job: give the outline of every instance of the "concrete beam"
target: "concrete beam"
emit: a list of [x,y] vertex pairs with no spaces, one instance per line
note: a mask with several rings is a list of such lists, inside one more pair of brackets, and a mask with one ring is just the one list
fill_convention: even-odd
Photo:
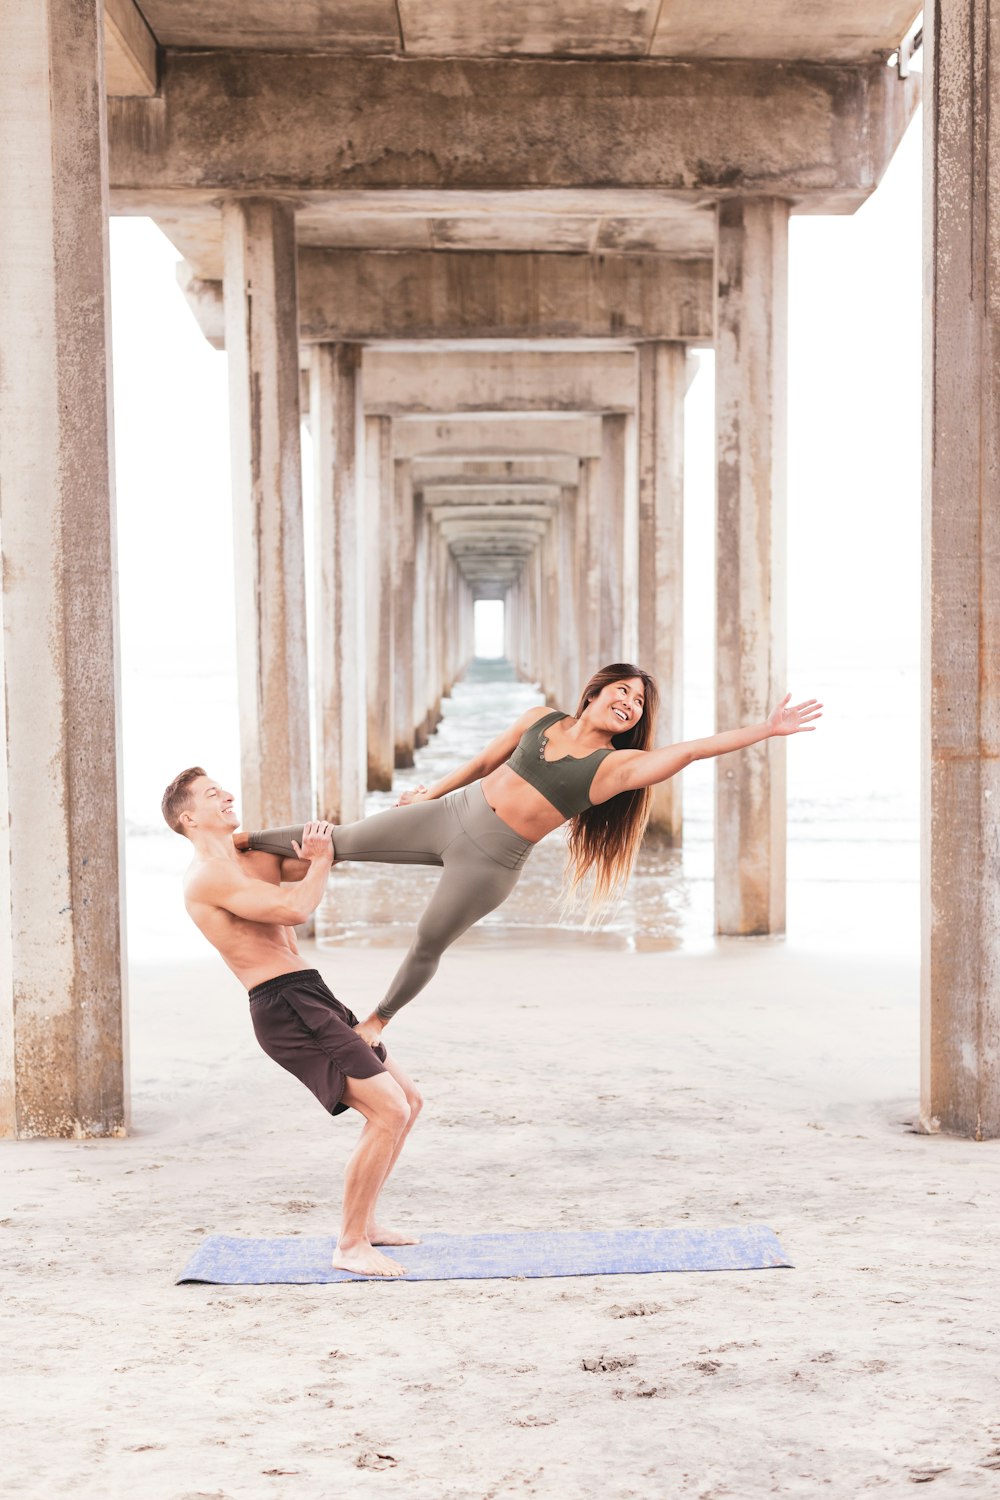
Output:
[[481,462],[523,460],[569,454],[578,458],[599,457],[601,449],[600,417],[584,415],[532,415],[484,414],[461,417],[420,416],[398,418],[394,424],[394,451],[400,460],[446,456]]
[[556,505],[547,503],[535,504],[480,504],[445,506],[436,506],[431,513],[440,522],[445,521],[480,522],[484,520],[495,521],[548,520],[556,513]]
[[103,26],[104,34],[104,77],[106,94],[113,96],[152,96],[156,94],[158,82],[157,47],[155,38],[134,0],[104,0]]
[[111,184],[130,194],[131,212],[155,212],[172,198],[200,202],[223,193],[290,192],[310,199],[344,190],[406,190],[434,188],[501,192],[538,186],[595,189],[634,186],[697,198],[764,194],[808,202],[815,212],[852,212],[874,189],[919,100],[918,74],[903,80],[883,65],[836,66],[748,62],[468,61],[215,51],[170,51],[164,56],[160,98],[110,100]]
[[[532,254],[433,251],[407,253],[299,249],[299,325],[301,342],[488,339],[675,340],[709,342],[713,333],[713,271],[711,259],[673,259],[665,256]],[[216,347],[221,323],[212,299],[222,299],[219,283],[196,277],[189,266],[177,276],[206,338]]]
[[713,271],[711,259],[674,259],[664,256],[495,253],[477,251],[377,252],[301,249],[299,271],[301,336],[304,341],[400,339],[526,338],[711,340],[713,332]]
[[365,410],[370,414],[405,416],[417,413],[541,412],[545,414],[631,411],[636,401],[636,374],[634,353],[615,351],[594,354],[482,352],[436,354],[432,362],[420,353],[366,349],[363,356]]
[[[208,343],[215,349],[220,351],[225,349],[225,321],[223,283],[219,280],[208,280],[198,277],[187,260],[181,260],[176,264],[175,273],[179,287],[200,330]],[[306,402],[304,409],[309,409]]]
[[546,522],[520,523],[506,528],[487,525],[479,526],[446,522],[439,525],[439,532],[448,541],[456,555],[476,552],[481,554],[517,550],[530,551],[549,528]]
[[423,496],[426,504],[431,508],[465,505],[474,497],[484,505],[498,506],[529,503],[552,504],[559,500],[560,486],[553,484],[513,486],[504,484],[487,485],[483,484],[474,486],[453,485],[431,486],[415,486]]
[[460,485],[474,488],[479,484],[493,484],[504,482],[514,485],[554,484],[560,486],[575,485],[578,475],[578,461],[574,456],[544,459],[483,461],[444,457],[430,460],[418,460],[413,463],[413,483],[422,487]]

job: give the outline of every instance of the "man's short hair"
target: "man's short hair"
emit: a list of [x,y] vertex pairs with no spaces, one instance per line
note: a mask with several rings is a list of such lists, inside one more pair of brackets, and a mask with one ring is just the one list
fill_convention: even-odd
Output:
[[183,836],[188,836],[180,820],[180,815],[189,807],[191,799],[190,788],[192,783],[199,778],[208,775],[202,767],[191,767],[181,772],[168,786],[163,795],[161,807],[164,818],[170,828]]

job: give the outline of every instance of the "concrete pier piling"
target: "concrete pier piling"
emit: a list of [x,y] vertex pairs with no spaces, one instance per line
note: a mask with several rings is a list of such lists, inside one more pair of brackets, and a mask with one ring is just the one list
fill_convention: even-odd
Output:
[[274,826],[285,820],[289,806],[307,810],[311,803],[304,551],[299,423],[299,373],[294,210],[290,204],[262,198],[227,202],[222,210],[226,336],[229,376],[240,717],[242,813],[249,827]]
[[4,40],[0,66],[0,111],[4,140],[0,178],[0,540],[2,551],[0,711],[0,1134],[24,1136],[120,1136],[128,1124],[119,681],[108,283],[107,166],[99,7],[74,0],[14,0],[4,7]]
[[[720,205],[718,239],[718,325],[716,347],[717,504],[717,727],[762,721],[784,692],[786,671],[785,556],[787,356],[787,203],[772,199],[738,199]],[[755,935],[785,931],[785,746],[782,740],[770,740],[717,763],[716,825],[716,930],[723,935]]]
[[361,350],[359,345],[338,343],[314,345],[311,358],[311,419],[314,443],[316,598],[317,814],[336,822],[352,821],[362,816],[367,782],[366,728],[367,724],[364,518],[365,430],[361,383]]
[[925,355],[923,816],[922,1117],[925,1130],[942,1130],[981,1139],[1000,1136],[1000,208],[996,166],[1000,156],[1000,7],[992,0],[935,0],[924,13],[931,60],[925,130]]
[[[638,635],[637,658],[655,678],[661,693],[657,742],[668,745],[683,738],[683,558],[684,398],[687,386],[686,349],[682,343],[652,342],[640,346],[638,353],[638,472],[639,500],[637,569]],[[656,788],[650,826],[670,843],[680,843],[682,830],[682,780],[676,777]]]

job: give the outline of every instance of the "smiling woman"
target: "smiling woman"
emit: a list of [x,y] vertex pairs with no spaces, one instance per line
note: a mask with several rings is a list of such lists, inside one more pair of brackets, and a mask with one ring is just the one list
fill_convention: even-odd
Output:
[[[419,922],[413,943],[378,1007],[358,1029],[375,1046],[389,1020],[430,981],[447,946],[509,896],[535,843],[569,820],[570,889],[593,874],[595,903],[603,902],[628,878],[648,820],[651,789],[695,761],[723,755],[771,738],[812,730],[822,708],[815,699],[790,707],[790,694],[763,722],[705,738],[652,750],[658,694],[654,680],[638,666],[618,662],[597,670],[584,688],[575,715],[533,707],[471,760],[435,785],[404,793],[396,808],[333,830],[336,860],[438,866],[444,872]],[[234,836],[238,848],[293,857],[303,831],[301,826]]]

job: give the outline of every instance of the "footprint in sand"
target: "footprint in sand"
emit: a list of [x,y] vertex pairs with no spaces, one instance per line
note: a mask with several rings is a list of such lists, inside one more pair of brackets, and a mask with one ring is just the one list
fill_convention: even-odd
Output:
[[356,1460],[356,1467],[370,1469],[384,1469],[398,1465],[398,1461],[394,1456],[387,1453],[370,1451],[360,1454]]
[[636,1365],[636,1355],[614,1356],[604,1355],[583,1358],[581,1364],[584,1371],[608,1373]]

